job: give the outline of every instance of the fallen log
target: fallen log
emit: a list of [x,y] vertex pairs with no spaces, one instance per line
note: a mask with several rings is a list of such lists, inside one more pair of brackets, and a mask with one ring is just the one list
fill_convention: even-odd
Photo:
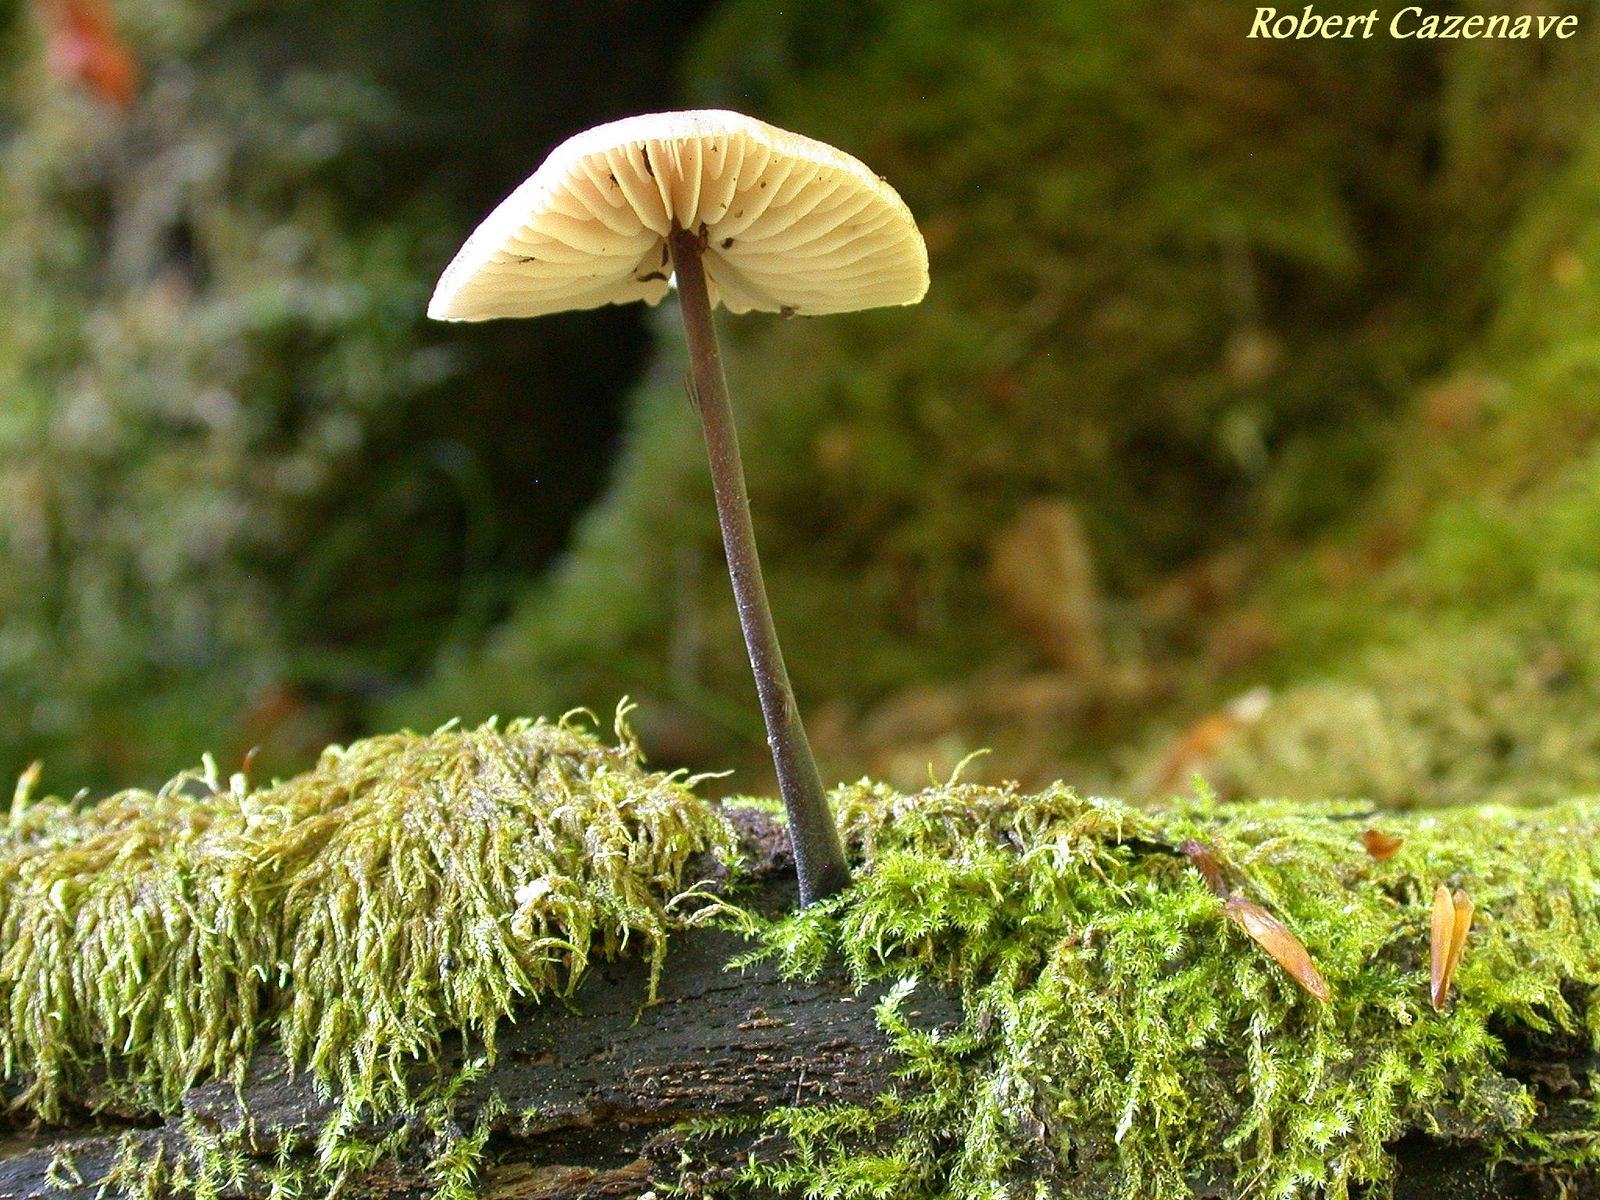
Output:
[[[835,793],[843,830],[864,868],[845,902],[799,917],[782,831],[758,811],[704,811],[675,782],[623,773],[658,826],[615,825],[622,849],[757,915],[675,923],[659,958],[645,912],[625,953],[579,955],[575,990],[551,986],[499,1023],[492,1060],[471,1028],[449,1028],[406,1064],[405,1103],[346,1105],[339,1081],[366,1086],[367,1026],[325,1034],[342,1054],[321,1071],[292,1070],[293,990],[260,1007],[259,1038],[236,1076],[212,1071],[164,1105],[161,1063],[116,1079],[122,1055],[97,1033],[102,994],[59,994],[60,1023],[98,1041],[46,1042],[25,1002],[59,964],[10,952],[22,944],[88,945],[116,902],[156,895],[177,862],[191,908],[208,896],[207,863],[161,847],[122,892],[78,882],[84,850],[144,815],[126,798],[121,826],[62,807],[34,827],[13,817],[0,918],[12,941],[0,962],[4,1044],[51,1067],[50,1086],[14,1068],[4,1082],[14,1106],[0,1146],[0,1197],[167,1197],[532,1198],[840,1194],[877,1185],[879,1195],[1131,1196],[1247,1200],[1297,1177],[1300,1195],[1393,1195],[1404,1200],[1535,1200],[1600,1196],[1595,1111],[1599,804],[1378,817],[1355,805],[1216,806],[1202,799],[1155,814],[1053,788],[1039,794],[948,784],[908,797],[866,784]],[[371,762],[351,753],[285,793],[200,799],[213,819],[195,843],[208,853],[234,804],[255,847],[274,813],[301,803],[319,838],[299,862],[274,947],[305,936],[294,914],[348,893],[326,859],[342,852],[336,829],[359,819],[446,848],[418,895],[430,895],[468,854],[477,880],[495,861],[480,854],[485,795],[500,787],[510,821],[534,784],[561,802],[534,814],[546,823],[585,786],[612,788],[621,768],[562,731],[533,726],[510,738],[481,731],[399,748],[411,783],[366,796]],[[1439,886],[1470,896],[1478,912],[1451,978],[1429,984],[1429,915]],[[411,989],[352,976],[378,1004],[449,996],[410,959]],[[507,928],[549,889],[515,874],[489,900]],[[706,846],[686,859],[659,840],[685,814]],[[210,916],[163,947],[209,946],[222,927]],[[283,872],[295,823],[250,870]],[[565,869],[594,875],[593,902],[622,875],[577,858]],[[460,917],[399,906],[389,919],[422,922]],[[445,776],[465,789],[461,810],[435,786]],[[311,1011],[339,1015],[338,998],[318,993]],[[322,953],[357,958],[356,946],[330,941]],[[197,1046],[228,1045],[196,1025]],[[211,880],[238,880],[235,858]],[[346,815],[352,795],[377,805]]]
[[[721,930],[690,930],[674,939],[656,1003],[646,1005],[647,969],[637,958],[595,969],[568,1007],[554,1002],[535,1007],[504,1031],[496,1063],[466,1088],[455,1116],[462,1130],[471,1130],[492,1096],[507,1110],[494,1119],[480,1187],[484,1200],[591,1200],[641,1196],[672,1183],[708,1192],[756,1153],[783,1153],[771,1134],[762,1130],[695,1143],[695,1168],[682,1172],[685,1124],[710,1118],[757,1117],[787,1104],[861,1104],[895,1084],[892,1057],[873,1011],[881,992],[859,994],[841,969],[797,986],[766,963],[730,973],[725,964],[751,948],[746,939]],[[241,1097],[225,1082],[209,1082],[186,1097],[183,1115],[152,1127],[128,1129],[85,1118],[82,1127],[19,1130],[0,1148],[0,1197],[94,1200],[119,1156],[176,1162],[192,1152],[192,1123],[218,1135],[240,1134],[250,1163],[247,1179],[220,1195],[251,1200],[272,1195],[269,1171],[287,1143],[309,1157],[333,1106],[305,1073],[292,1073],[278,1052],[268,1050],[254,1059]],[[1600,1196],[1600,1177],[1569,1175],[1558,1181],[1515,1167],[1492,1168],[1493,1148],[1460,1138],[1430,1136],[1418,1131],[1396,1142],[1395,1200],[1536,1200]],[[1509,1067],[1541,1096],[1541,1129],[1553,1134],[1585,1128],[1600,1058],[1570,1041],[1523,1034]],[[436,1191],[423,1153],[384,1162],[347,1183],[349,1200],[424,1200]],[[918,1027],[948,1030],[960,1019],[959,1002],[948,989],[926,988],[911,1009]],[[793,880],[779,874],[764,884],[764,902],[781,905],[793,896]],[[464,1055],[457,1039],[434,1069],[446,1074],[459,1070]],[[1232,1197],[1234,1189],[1201,1187],[1196,1198]]]
[[[647,1003],[648,970],[635,958],[594,969],[569,1006],[552,1001],[529,1010],[502,1033],[495,1062],[462,1090],[453,1117],[462,1131],[473,1130],[492,1097],[495,1109],[480,1186],[484,1197],[526,1200],[638,1196],[665,1182],[680,1182],[683,1128],[692,1121],[761,1115],[785,1104],[862,1104],[894,1085],[893,1062],[874,1014],[876,992],[859,993],[839,969],[807,983],[786,982],[769,963],[730,973],[725,965],[750,945],[737,935],[717,930],[690,930],[674,938],[655,1004]],[[317,1135],[335,1108],[305,1073],[292,1073],[278,1052],[257,1055],[240,1096],[226,1082],[210,1082],[186,1096],[183,1114],[152,1128],[109,1128],[98,1122],[20,1134],[6,1144],[0,1163],[0,1196],[93,1200],[118,1157],[176,1162],[193,1153],[191,1128],[238,1137],[251,1169],[242,1185],[225,1188],[223,1196],[252,1198],[272,1195],[269,1173],[286,1144],[294,1155],[315,1156]],[[424,1145],[348,1181],[348,1197],[397,1198],[433,1195]],[[724,1137],[697,1148],[704,1156],[684,1182],[710,1184],[773,1139],[758,1130],[747,1137]],[[959,1020],[959,1002],[951,992],[928,989],[911,1008],[919,1027],[948,1029]],[[462,1042],[452,1039],[435,1069],[442,1077],[461,1070]],[[773,897],[792,895],[792,879],[772,884]]]

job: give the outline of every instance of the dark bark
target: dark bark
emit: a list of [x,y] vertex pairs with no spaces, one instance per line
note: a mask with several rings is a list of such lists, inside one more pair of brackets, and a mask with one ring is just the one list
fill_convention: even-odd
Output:
[[[657,1003],[644,1008],[647,976],[643,962],[631,960],[595,967],[570,1006],[547,1000],[501,1031],[498,1062],[461,1094],[456,1121],[469,1131],[490,1095],[499,1096],[509,1113],[493,1123],[481,1192],[493,1200],[572,1200],[640,1196],[656,1183],[678,1179],[683,1123],[696,1118],[756,1115],[791,1103],[864,1102],[894,1084],[890,1057],[872,1011],[879,992],[858,995],[837,968],[810,983],[786,982],[765,964],[732,974],[725,964],[749,946],[723,930],[691,930],[674,937]],[[187,1144],[179,1118],[145,1127],[86,1117],[78,1127],[20,1132],[0,1143],[0,1200],[22,1197],[92,1200],[125,1134],[139,1139],[142,1158],[162,1144],[173,1157]],[[214,1082],[193,1090],[183,1107],[208,1130],[243,1132],[253,1164],[270,1167],[286,1130],[301,1135],[308,1149],[330,1108],[305,1075],[291,1075],[281,1056],[268,1049],[251,1065],[241,1106],[230,1085]],[[1488,1170],[1489,1155],[1464,1123],[1452,1141],[1413,1133],[1397,1144],[1398,1200],[1540,1200],[1560,1194],[1555,1182],[1511,1169]],[[1577,1043],[1507,1031],[1511,1070],[1541,1094],[1541,1126],[1551,1131],[1582,1127],[1598,1061]],[[354,1181],[351,1200],[420,1200],[430,1194],[425,1147]],[[758,901],[778,908],[795,902],[795,883],[784,837],[754,819],[745,831],[749,850],[764,867]],[[697,1146],[697,1185],[711,1184],[736,1168],[761,1135],[733,1135]],[[909,1004],[913,1022],[925,1027],[951,1026],[960,1016],[956,997],[924,984]],[[1594,1176],[1566,1179],[1569,1198],[1600,1197]],[[252,1200],[267,1195],[266,1179],[259,1175],[237,1195]],[[452,1043],[439,1070],[450,1070],[462,1061],[462,1047]],[[51,1163],[65,1150],[82,1184]],[[1200,1197],[1232,1197],[1231,1187],[1200,1188]],[[758,1148],[766,1159],[783,1147],[766,1140]],[[532,1106],[539,1115],[525,1122],[519,1114]]]

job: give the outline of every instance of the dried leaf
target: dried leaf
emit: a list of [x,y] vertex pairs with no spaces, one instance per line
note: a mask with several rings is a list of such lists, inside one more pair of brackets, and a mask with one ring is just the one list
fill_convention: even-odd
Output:
[[1405,840],[1398,836],[1387,834],[1375,828],[1369,828],[1360,835],[1363,845],[1370,856],[1377,861],[1386,861],[1394,857],[1403,846]]
[[1209,890],[1225,901],[1230,897],[1231,891],[1225,881],[1222,868],[1212,851],[1203,843],[1197,840],[1191,839],[1184,842],[1178,849],[1188,858],[1201,875]]
[[1306,948],[1286,926],[1259,905],[1235,895],[1227,898],[1224,907],[1225,914],[1270,955],[1309,993],[1325,1002],[1331,998],[1329,988],[1312,961]]
[[1435,1011],[1443,1009],[1461,959],[1475,909],[1473,903],[1463,890],[1457,889],[1453,895],[1442,882],[1436,889],[1433,905],[1430,947],[1431,971],[1431,1000]]

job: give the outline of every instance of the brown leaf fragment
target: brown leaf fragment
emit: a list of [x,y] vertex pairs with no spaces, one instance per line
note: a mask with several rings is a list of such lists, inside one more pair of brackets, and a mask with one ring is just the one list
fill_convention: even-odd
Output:
[[1217,896],[1226,901],[1232,892],[1225,882],[1222,868],[1212,851],[1203,843],[1193,838],[1184,842],[1179,848],[1201,875],[1207,887]]
[[1431,1001],[1435,1011],[1443,1009],[1462,956],[1475,909],[1473,903],[1463,890],[1458,889],[1453,893],[1442,883],[1437,886],[1433,903],[1430,946],[1431,972]]
[[1404,838],[1385,833],[1375,828],[1369,828],[1361,833],[1360,837],[1363,845],[1369,855],[1375,860],[1381,862],[1393,858],[1403,846]]
[[1306,948],[1284,924],[1260,906],[1236,895],[1227,897],[1224,906],[1225,914],[1272,957],[1308,992],[1326,1003],[1332,997],[1329,988],[1312,961]]

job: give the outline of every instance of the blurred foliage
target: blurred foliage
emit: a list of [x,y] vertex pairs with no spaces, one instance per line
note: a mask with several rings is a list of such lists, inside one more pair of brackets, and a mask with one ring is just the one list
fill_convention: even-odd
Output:
[[[488,626],[511,588],[560,544],[566,523],[597,485],[614,421],[607,401],[636,368],[645,343],[636,312],[444,338],[421,319],[431,279],[466,228],[570,125],[658,99],[682,6],[598,3],[575,15],[532,4],[477,5],[441,20],[437,4],[351,0],[118,0],[112,12],[145,77],[140,96],[122,114],[53,70],[34,10],[12,8],[0,118],[0,282],[12,299],[0,335],[0,710],[0,774],[42,754],[54,778],[89,784],[156,779],[210,747],[231,757],[265,741],[264,767],[302,762],[447,640]],[[612,47],[615,71],[593,77],[593,48]]]
[[1505,298],[1482,344],[1421,395],[1411,418],[1392,438],[1397,465],[1351,535],[1320,547],[1276,582],[1268,597],[1285,628],[1285,652],[1263,668],[1285,680],[1324,679],[1286,692],[1249,728],[1220,748],[1212,777],[1234,794],[1367,795],[1396,806],[1482,800],[1546,799],[1600,788],[1600,347],[1600,280],[1587,264],[1600,263],[1600,136],[1592,122],[1578,153],[1521,220],[1498,267]]
[[[1595,114],[1592,36],[1565,44],[1355,42],[1305,46],[1241,38],[1236,9],[1206,1],[904,5],[858,0],[784,10],[733,0],[702,33],[690,73],[692,99],[737,107],[846,147],[901,189],[930,241],[934,288],[921,307],[814,321],[725,320],[729,369],[776,616],[828,775],[873,771],[907,785],[984,744],[996,747],[992,775],[1124,787],[1136,783],[1184,713],[1199,716],[1253,679],[1340,668],[1384,621],[1375,597],[1329,598],[1325,585],[1293,586],[1305,549],[1371,528],[1368,497],[1413,481],[1420,510],[1482,482],[1444,469],[1422,482],[1414,445],[1418,391],[1474,357],[1491,321],[1509,337],[1507,249],[1553,211],[1582,222],[1581,197],[1553,194],[1562,171],[1593,183],[1595,169],[1566,165]],[[675,761],[743,755],[761,772],[760,733],[720,556],[696,428],[681,399],[673,312],[659,314],[662,361],[633,400],[624,452],[608,495],[584,523],[570,558],[484,647],[448,657],[437,682],[396,710],[409,719],[546,709],[626,690],[647,701],[638,719],[648,745]],[[1021,514],[1044,501],[1077,518],[1093,556],[1106,651],[1100,673],[1064,678],[1051,647],[1009,618],[995,579],[1026,577],[1029,561],[996,570]],[[1318,625],[1313,611],[1342,613],[1339,632]],[[1538,454],[1505,432],[1508,454]]]
[[[446,329],[421,322],[428,283],[477,218],[566,133],[618,112],[667,106],[675,47],[692,36],[684,99],[748,111],[856,152],[904,193],[929,238],[935,286],[923,306],[819,320],[727,319],[728,357],[776,619],[826,773],[913,784],[985,744],[997,751],[975,774],[1164,793],[1200,769],[1224,792],[1361,793],[1395,804],[1553,794],[1600,783],[1596,423],[1592,340],[1600,181],[1595,34],[1550,43],[1272,42],[1242,38],[1236,9],[1213,0],[957,0],[932,7],[840,0],[784,8],[726,0],[712,12],[614,0],[571,13],[509,1],[441,14],[435,1],[118,0],[114,10],[145,77],[127,115],[105,109],[50,71],[30,9],[10,6],[0,110],[0,277],[16,300],[0,330],[0,712],[0,772],[42,755],[66,783],[151,782],[209,746],[229,759],[266,742],[265,770],[301,764],[325,741],[374,725],[553,710],[635,694],[644,745],[663,761],[748,765],[734,786],[759,788],[767,766],[669,304],[650,318],[657,354],[619,424],[612,397],[646,353],[642,309]],[[530,586],[617,448],[610,484],[558,566]],[[1264,682],[1276,693],[1241,717],[1228,702]]]

